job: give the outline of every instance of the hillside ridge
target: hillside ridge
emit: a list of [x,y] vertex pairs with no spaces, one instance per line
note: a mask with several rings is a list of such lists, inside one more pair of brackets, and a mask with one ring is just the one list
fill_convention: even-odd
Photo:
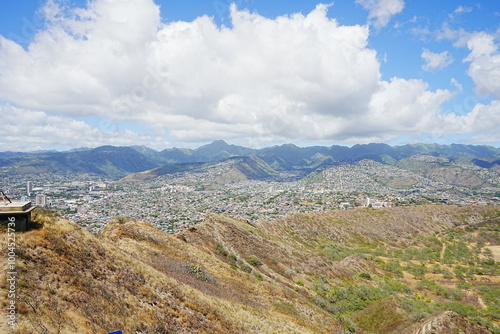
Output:
[[330,146],[321,146],[301,147],[291,144],[287,144],[257,149],[228,144],[220,139],[210,144],[204,145],[196,149],[168,148],[160,152],[140,146],[121,147],[105,146],[94,148],[85,148],[63,152],[0,152],[0,167],[7,168],[15,168],[17,173],[30,173],[43,172],[64,174],[69,173],[90,173],[115,178],[120,178],[129,174],[151,170],[166,165],[174,165],[185,166],[185,164],[215,162],[237,157],[253,155],[258,157],[277,170],[315,169],[320,166],[337,162],[354,162],[366,159],[384,163],[392,164],[402,159],[417,155],[426,155],[449,158],[454,161],[465,160],[484,168],[495,168],[499,166],[500,149],[491,146],[419,144],[392,146],[385,144],[366,144],[349,147],[336,145]]
[[[401,262],[401,277],[394,266],[396,254],[414,254],[417,246],[428,244],[432,254],[441,252],[443,244],[434,250],[432,244],[442,240],[450,250],[461,242],[480,237],[485,248],[497,240],[500,206],[455,207],[451,206],[418,206],[378,210],[364,209],[293,215],[274,221],[262,221],[256,224],[219,214],[211,214],[201,223],[172,236],[143,222],[118,217],[95,236],[75,224],[58,218],[51,212],[38,210],[34,218],[40,227],[17,235],[17,269],[23,280],[18,283],[18,302],[19,324],[13,334],[31,333],[37,329],[65,333],[80,332],[99,333],[115,331],[150,333],[358,333],[371,333],[362,320],[377,316],[381,309],[374,306],[390,296],[397,296],[398,300],[387,302],[401,304],[398,314],[405,320],[398,323],[397,330],[418,327],[418,319],[431,319],[437,311],[462,312],[461,320],[453,323],[458,328],[475,328],[467,316],[469,308],[478,303],[467,292],[431,284],[429,273],[417,273],[415,264]],[[494,262],[484,260],[480,274],[474,273],[468,279],[470,291],[483,294],[486,309],[477,308],[485,324],[495,313],[494,288],[500,281]],[[462,311],[452,299],[460,298],[466,306]],[[492,285],[480,283],[486,276]],[[449,258],[447,264],[461,259]],[[455,255],[445,252],[446,258]]]

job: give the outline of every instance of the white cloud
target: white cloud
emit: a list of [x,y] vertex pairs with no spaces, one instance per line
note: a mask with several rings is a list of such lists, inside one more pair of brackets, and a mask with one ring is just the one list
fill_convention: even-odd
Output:
[[500,123],[500,101],[494,99],[489,105],[479,104],[476,105],[471,112],[465,115],[459,115],[452,113],[440,116],[442,120],[443,127],[442,128],[443,134],[455,133],[468,134],[476,134],[475,138],[484,138],[489,137],[491,141],[500,141],[500,135],[498,131],[498,126]]
[[469,13],[473,11],[473,9],[472,7],[464,6],[459,6],[454,10],[452,14],[449,14],[449,17],[453,19],[456,15],[464,14],[465,13]]
[[463,6],[459,6],[458,8],[457,6],[457,10],[456,8],[453,13],[458,14],[465,13],[469,13],[473,11],[472,7]]
[[470,51],[470,55],[463,61],[470,62],[468,73],[473,80],[476,86],[476,94],[483,97],[487,96],[491,94],[498,99],[500,98],[500,54],[498,51],[498,47],[492,35],[480,32],[471,36],[467,42],[467,46]]
[[448,22],[444,22],[441,27],[436,33],[437,40],[448,40],[453,41],[453,45],[456,47],[465,47],[472,34],[468,32],[461,28],[459,29],[453,29]]
[[393,16],[399,13],[404,9],[405,3],[403,0],[356,0],[356,3],[361,5],[365,9],[369,11],[368,21],[376,28],[380,28],[385,27]]
[[[394,78],[389,82],[381,80],[380,65],[376,51],[368,47],[369,27],[360,25],[344,26],[327,17],[328,6],[320,5],[308,15],[296,14],[271,19],[231,6],[232,28],[216,26],[210,17],[202,16],[191,22],[161,23],[158,7],[150,0],[125,0],[118,5],[112,0],[93,0],[88,8],[71,12],[50,2],[45,10],[49,16],[49,23],[46,29],[38,33],[26,49],[0,35],[0,99],[18,107],[4,107],[0,112],[15,115],[0,124],[0,132],[12,134],[7,143],[14,145],[16,138],[23,138],[31,144],[45,147],[62,143],[68,146],[124,145],[141,144],[158,147],[168,144],[161,139],[176,143],[202,142],[220,138],[252,146],[286,142],[350,142],[385,141],[401,135],[440,132],[432,125],[443,120],[441,105],[453,95],[447,90],[431,91],[424,81]],[[405,5],[402,1],[365,2],[375,25],[383,25]],[[96,127],[71,118],[93,116],[119,124],[123,122],[133,123],[149,129],[148,133]],[[16,124],[20,124],[30,131],[22,132]]]
[[451,98],[452,94],[447,90],[438,90],[434,92],[428,90],[428,84],[420,80],[407,80],[399,78],[394,78],[389,82],[381,82],[379,91],[373,94],[370,105],[371,112],[363,122],[371,125],[378,132],[392,132],[394,136],[398,135],[432,131],[435,121],[439,117],[441,105],[446,101]]
[[448,24],[444,24],[437,35],[438,39],[447,39],[453,41],[455,47],[467,47],[471,53],[462,61],[470,63],[467,73],[471,77],[475,84],[475,93],[481,97],[486,97],[492,94],[496,99],[500,99],[500,54],[498,50],[498,45],[496,41],[498,37],[498,32],[494,35],[483,32],[475,32],[471,33],[462,29],[454,30]]
[[459,84],[461,83],[456,80],[458,79],[452,78],[451,77],[450,81],[453,86],[457,88],[457,90],[459,93],[463,92],[463,88],[462,84]]
[[49,147],[61,149],[66,149],[76,147],[94,147],[104,145],[128,146],[133,145],[144,145],[165,147],[167,143],[159,138],[146,135],[140,135],[127,130],[121,130],[110,121],[102,118],[98,127],[94,127],[82,121],[71,119],[67,117],[52,116],[40,111],[33,111],[2,104],[0,110],[2,116],[0,145],[4,151],[27,151],[40,150]]
[[442,69],[454,62],[453,58],[448,51],[444,51],[440,53],[433,53],[427,49],[423,49],[423,51],[421,55],[422,59],[426,62],[422,67],[423,71],[428,71],[430,72]]

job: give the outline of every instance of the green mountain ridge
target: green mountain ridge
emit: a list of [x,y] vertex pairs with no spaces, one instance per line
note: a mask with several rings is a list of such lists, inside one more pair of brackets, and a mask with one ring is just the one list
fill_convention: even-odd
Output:
[[177,164],[211,162],[219,161],[234,157],[254,155],[264,160],[276,170],[312,170],[325,163],[340,162],[354,162],[366,159],[372,160],[386,164],[393,164],[402,159],[421,154],[447,158],[453,161],[466,161],[474,163],[484,168],[493,168],[499,165],[500,149],[488,146],[420,144],[397,146],[391,146],[384,144],[377,144],[355,145],[351,148],[342,146],[334,145],[330,147],[323,146],[301,147],[291,144],[287,144],[259,149],[254,149],[228,144],[223,141],[219,140],[195,149],[169,148],[160,152],[144,147],[135,146],[129,147],[121,147],[105,146],[92,149],[81,149],[63,152],[20,153],[12,152],[0,152],[0,168],[7,170],[14,170],[18,173],[89,173],[116,178],[120,178],[132,173],[145,171],[169,164]]

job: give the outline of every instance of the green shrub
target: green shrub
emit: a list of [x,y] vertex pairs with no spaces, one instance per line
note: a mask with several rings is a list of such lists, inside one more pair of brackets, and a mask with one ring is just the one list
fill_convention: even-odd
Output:
[[239,260],[237,262],[238,266],[241,270],[245,272],[250,273],[252,272],[252,268],[246,265],[243,261]]
[[399,261],[395,260],[391,260],[393,261],[388,261],[390,262],[380,264],[380,268],[387,271],[391,272],[395,274],[399,277],[403,277],[403,273],[401,265],[400,266]]
[[438,265],[440,264],[434,264],[431,269],[431,272],[434,274],[438,274],[442,273],[442,270],[440,266]]
[[372,280],[372,278],[370,274],[368,273],[361,273],[360,272],[359,277],[369,280]]
[[208,276],[205,272],[204,268],[201,265],[197,264],[190,264],[188,269],[190,274],[191,274],[196,278],[199,280],[204,281],[209,281]]
[[495,320],[500,320],[500,286],[492,286],[480,285],[476,286],[485,300],[488,307],[485,313],[490,317]]
[[411,263],[409,265],[403,268],[406,271],[410,273],[415,277],[421,279],[422,279],[427,271],[426,267],[422,265],[415,265]]
[[263,265],[262,261],[257,257],[255,255],[251,255],[247,260],[248,263],[253,266],[258,266]]
[[229,253],[231,254],[227,254],[229,255],[227,256],[229,261],[232,265],[236,265],[237,261],[237,259],[236,255],[233,254],[233,253]]
[[453,279],[454,276],[453,275],[447,268],[442,268],[442,274],[444,279]]
[[216,249],[217,253],[225,257],[228,256],[228,253],[224,248],[222,244],[223,243],[217,242],[216,243]]
[[324,247],[323,248],[323,254],[328,258],[332,260],[341,260],[350,255],[354,254],[354,250],[350,248],[334,244],[330,244]]

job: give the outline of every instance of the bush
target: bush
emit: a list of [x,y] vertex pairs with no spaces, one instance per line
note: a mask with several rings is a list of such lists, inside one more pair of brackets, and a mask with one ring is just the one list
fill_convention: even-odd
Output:
[[44,225],[45,224],[49,224],[54,222],[57,218],[57,214],[53,211],[46,209],[37,207],[33,210],[31,215],[32,223],[38,227],[40,227]]
[[245,272],[250,273],[252,272],[252,268],[246,265],[243,261],[239,260],[237,262],[238,266],[241,270]]
[[229,253],[231,254],[227,254],[229,255],[227,256],[229,261],[231,265],[236,265],[237,261],[237,257],[233,253]]
[[228,256],[228,253],[224,248],[222,244],[223,243],[217,242],[216,243],[216,249],[217,253],[225,257]]
[[417,288],[420,289],[426,289],[431,291],[439,295],[448,299],[461,300],[462,298],[461,294],[455,290],[451,289],[447,289],[441,286],[435,282],[425,279],[417,283]]
[[204,269],[201,265],[197,264],[189,264],[188,269],[189,273],[191,274],[197,279],[205,282],[209,280],[207,274],[206,274]]
[[442,268],[442,274],[444,279],[453,279],[454,276],[453,275],[447,268]]
[[372,280],[372,278],[370,274],[368,273],[361,273],[360,272],[359,277],[369,280]]
[[397,260],[393,260],[386,263],[380,264],[380,268],[387,271],[394,273],[398,277],[403,277],[402,267],[401,266]]
[[415,265],[411,263],[408,266],[403,268],[405,270],[413,275],[414,275],[415,278],[422,279],[427,271],[426,267],[421,265]]
[[500,286],[490,286],[480,285],[476,286],[485,300],[488,307],[486,312],[488,316],[496,320],[500,320]]
[[258,266],[263,265],[262,261],[257,257],[255,255],[251,255],[247,260],[248,263],[253,266]]
[[329,244],[323,248],[323,254],[328,258],[332,260],[341,260],[354,253],[353,249],[334,244]]

